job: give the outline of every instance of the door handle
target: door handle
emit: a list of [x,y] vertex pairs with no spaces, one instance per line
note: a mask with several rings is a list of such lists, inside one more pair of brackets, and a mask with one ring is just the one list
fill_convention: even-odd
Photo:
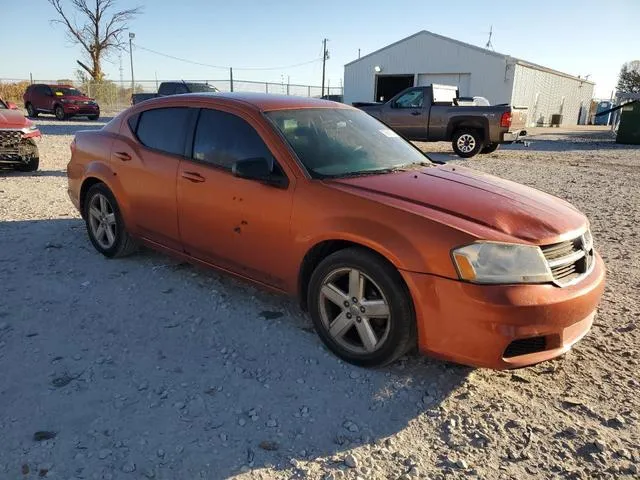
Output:
[[421,112],[418,111],[414,111],[410,113],[412,114],[410,115],[417,116],[421,115]]
[[202,176],[196,172],[190,172],[184,171],[186,172],[182,172],[182,177],[192,182],[197,183],[201,183],[205,181],[206,179]]
[[132,157],[127,153],[125,152],[116,152],[115,151],[114,156],[122,161],[130,161]]

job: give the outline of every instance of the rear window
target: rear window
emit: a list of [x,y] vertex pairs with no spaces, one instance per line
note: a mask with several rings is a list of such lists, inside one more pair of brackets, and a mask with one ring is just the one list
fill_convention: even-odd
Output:
[[[187,129],[189,128],[189,118],[191,111],[189,108],[181,107],[171,107],[169,108],[161,108],[145,111],[141,113],[135,131],[137,137],[141,144],[152,149],[171,154],[183,156],[184,154]],[[135,116],[129,119],[130,123]],[[128,124],[133,127],[131,123]]]

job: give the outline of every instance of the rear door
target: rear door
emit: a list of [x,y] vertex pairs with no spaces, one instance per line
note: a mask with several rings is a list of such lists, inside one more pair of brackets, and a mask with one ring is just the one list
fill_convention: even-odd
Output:
[[264,137],[257,130],[265,131],[264,126],[252,119],[253,125],[239,114],[216,109],[202,108],[193,140],[193,153],[191,159],[182,161],[179,168],[178,183],[179,225],[185,251],[195,257],[276,288],[285,289],[285,279],[289,263],[285,260],[291,250],[290,223],[294,189],[291,182],[284,188],[277,188],[252,180],[235,177],[231,170],[235,161],[252,158],[266,158],[272,165],[272,172],[287,177],[285,171],[275,158]]
[[382,120],[394,130],[407,138],[413,140],[423,140],[427,138],[427,128],[429,121],[428,115],[429,111],[425,104],[429,102],[424,97],[424,88],[412,88],[402,93],[397,97],[389,102],[384,108]]
[[179,165],[185,153],[186,139],[187,132],[191,129],[197,110],[184,107],[164,107],[146,110],[130,117],[122,124],[120,137],[114,141],[112,149],[112,164],[122,186],[129,204],[127,209],[136,232],[143,238],[175,250],[181,250],[181,243],[178,229],[176,191],[176,178]]

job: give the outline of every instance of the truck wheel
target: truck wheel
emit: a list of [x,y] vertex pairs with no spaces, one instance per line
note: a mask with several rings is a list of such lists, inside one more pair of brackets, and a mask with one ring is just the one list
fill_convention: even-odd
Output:
[[37,111],[31,103],[29,103],[26,105],[27,113],[28,117],[35,118],[38,116],[38,112]]
[[489,144],[482,149],[480,153],[483,154],[489,154],[494,152],[499,148],[500,144]]
[[452,146],[455,153],[462,158],[470,158],[476,155],[483,149],[484,145],[483,141],[479,132],[471,129],[463,129],[455,132],[452,139]]
[[60,105],[59,105],[55,107],[54,112],[57,119],[61,121],[66,119],[66,115],[62,106]]

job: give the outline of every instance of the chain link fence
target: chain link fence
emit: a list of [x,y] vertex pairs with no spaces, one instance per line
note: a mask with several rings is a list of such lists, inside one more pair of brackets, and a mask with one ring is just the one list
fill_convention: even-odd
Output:
[[[136,93],[155,93],[163,80],[136,80],[134,89],[132,89],[131,81],[115,81],[107,80],[100,82],[80,82],[71,80],[11,79],[0,79],[0,97],[7,101],[12,101],[19,105],[23,104],[23,95],[29,84],[34,83],[72,85],[90,97],[97,100],[103,111],[117,111],[129,107],[132,91]],[[214,86],[224,92],[248,92],[313,97],[322,97],[322,88],[317,86],[297,84],[224,79],[225,80],[203,80],[184,80],[188,82],[204,83]],[[343,95],[342,87],[325,87],[325,95]]]

